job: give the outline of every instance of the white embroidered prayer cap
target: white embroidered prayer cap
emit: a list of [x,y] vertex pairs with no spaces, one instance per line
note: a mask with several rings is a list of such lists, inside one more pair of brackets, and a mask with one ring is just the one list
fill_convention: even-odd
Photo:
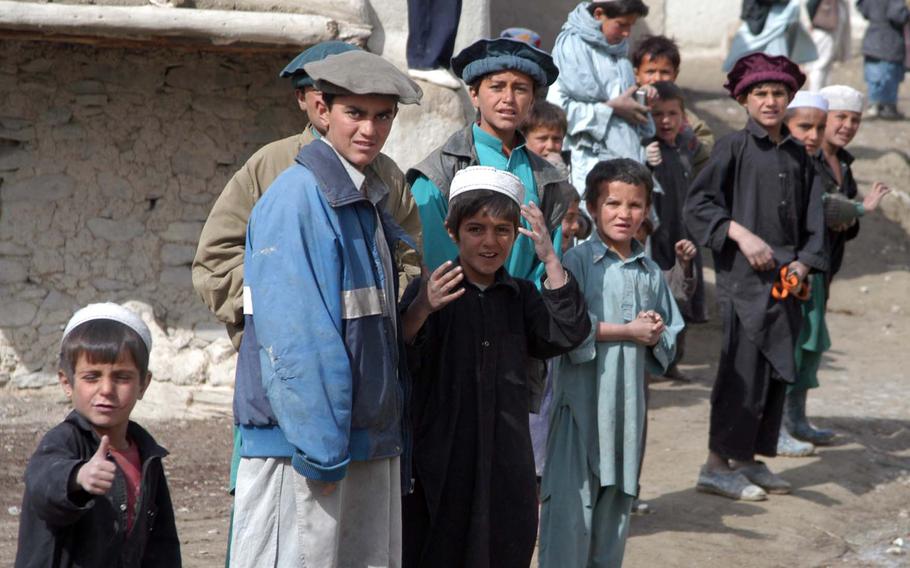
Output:
[[152,339],[150,330],[138,314],[124,307],[112,302],[90,304],[76,312],[66,325],[61,342],[78,326],[84,323],[95,320],[113,320],[129,327],[139,335],[147,349],[151,352]]
[[449,193],[449,203],[459,195],[472,191],[481,190],[489,190],[505,195],[521,206],[524,202],[525,189],[520,179],[513,174],[493,167],[485,166],[470,166],[455,173],[454,177],[451,183]]
[[851,87],[844,85],[835,85],[822,88],[819,93],[828,100],[829,110],[843,110],[862,113],[864,105],[864,97],[863,93]]
[[799,108],[815,108],[827,112],[829,108],[828,100],[819,93],[810,91],[798,91],[788,106],[788,110]]

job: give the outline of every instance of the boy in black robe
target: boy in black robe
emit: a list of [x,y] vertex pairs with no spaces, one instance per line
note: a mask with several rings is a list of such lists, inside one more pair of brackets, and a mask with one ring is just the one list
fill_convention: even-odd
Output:
[[[676,84],[668,81],[651,82],[659,97],[652,105],[652,115],[657,132],[654,138],[644,140],[643,145],[648,146],[656,142],[660,157],[648,166],[664,191],[654,194],[653,206],[660,223],[650,235],[651,257],[665,273],[673,270],[677,263],[679,242],[691,238],[684,222],[683,209],[687,193],[695,171],[699,171],[706,163],[696,164],[702,152],[701,143],[690,128],[683,128],[686,112],[683,92]],[[702,263],[702,258],[696,249],[692,270],[695,278],[695,289],[684,304],[678,304],[688,327],[676,337],[677,345],[676,358],[665,374],[667,378],[678,380],[689,380],[676,366],[683,358],[686,332],[690,323],[703,323],[707,321]]]
[[709,162],[691,186],[686,205],[686,225],[701,245],[712,248],[717,279],[717,295],[724,332],[717,378],[712,393],[708,460],[700,472],[697,489],[737,499],[762,500],[770,493],[789,493],[790,485],[755,458],[756,454],[775,456],[787,384],[796,380],[794,349],[800,326],[800,306],[794,295],[778,300],[772,297],[772,287],[783,269],[803,283],[810,270],[826,270],[824,221],[820,189],[805,149],[791,138],[783,122],[787,104],[806,79],[795,64],[785,57],[755,53],[739,59],[730,72],[725,86],[750,115],[745,128],[718,141]]
[[[412,418],[414,429],[414,492],[403,499],[403,566],[408,567],[527,567],[531,561],[537,529],[535,469],[527,417],[530,405],[527,371],[528,357],[546,359],[568,352],[581,343],[590,332],[590,318],[578,284],[562,266],[554,250],[540,209],[534,204],[522,207],[524,188],[517,176],[491,167],[473,166],[457,172],[450,187],[447,229],[460,250],[457,260],[444,263],[427,278],[412,282],[401,300],[403,336],[410,345],[409,364],[413,375]],[[503,267],[518,232],[530,238],[547,274],[540,292],[531,281],[512,278]],[[531,229],[519,228],[519,213],[529,222]]]

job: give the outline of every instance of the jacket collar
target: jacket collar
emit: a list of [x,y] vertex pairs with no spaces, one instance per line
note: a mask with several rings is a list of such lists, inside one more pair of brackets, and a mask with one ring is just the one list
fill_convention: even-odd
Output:
[[[320,188],[329,204],[333,208],[348,205],[355,202],[368,200],[366,196],[357,188],[341,161],[337,153],[324,140],[316,140],[302,148],[295,161],[311,171],[316,178]],[[376,203],[382,199],[389,191],[384,184],[375,179],[371,169],[368,169],[367,183],[370,197],[369,201]]]
[[848,166],[852,164],[855,158],[851,153],[844,148],[839,148],[836,153],[838,160],[848,165]]
[[[473,122],[466,127],[452,135],[441,148],[441,152],[468,161],[473,164],[479,163],[474,145]],[[566,176],[560,173],[558,169],[541,157],[525,148],[539,192],[547,185],[567,181]],[[516,144],[516,149],[525,146],[525,140],[520,133],[516,133],[520,137],[520,146]]]
[[[168,455],[168,451],[158,444],[146,430],[133,421],[129,421],[127,429],[127,436],[137,444],[143,462],[152,457],[157,457],[162,458]],[[69,415],[65,418],[65,422],[72,424],[89,435],[100,444],[100,438],[94,430],[88,420],[75,410],[72,410]]]

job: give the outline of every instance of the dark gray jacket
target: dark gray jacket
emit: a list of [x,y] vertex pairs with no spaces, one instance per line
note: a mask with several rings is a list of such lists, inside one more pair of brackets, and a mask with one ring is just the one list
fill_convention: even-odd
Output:
[[[472,125],[470,125],[455,133],[439,148],[434,151],[421,162],[409,170],[406,175],[408,183],[412,184],[419,175],[424,175],[447,197],[452,179],[455,173],[467,167],[480,164],[474,145]],[[561,224],[562,220],[576,193],[574,188],[568,182],[565,175],[544,159],[532,152],[527,152],[540,198],[540,207],[547,221],[547,228],[552,234]]]
[[177,568],[181,565],[180,545],[176,529],[173,509],[161,460],[167,453],[142,427],[131,421],[128,426],[128,436],[138,447],[142,463],[141,482],[132,529],[126,532],[126,479],[118,467],[111,490],[104,496],[92,495],[73,485],[77,470],[92,458],[101,442],[86,419],[73,410],[64,421],[46,434],[28,463],[25,474],[25,491],[20,522],[16,568]]
[[907,7],[904,0],[857,0],[857,7],[861,14],[870,22],[863,39],[862,52],[865,57],[894,62],[904,62],[905,50],[902,28],[910,17],[910,11]]

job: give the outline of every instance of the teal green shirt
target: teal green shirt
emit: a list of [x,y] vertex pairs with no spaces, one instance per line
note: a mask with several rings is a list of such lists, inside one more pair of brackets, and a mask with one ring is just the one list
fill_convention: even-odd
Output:
[[[448,260],[454,260],[458,255],[458,248],[449,236],[444,224],[448,211],[448,203],[445,197],[432,181],[421,175],[412,184],[411,191],[420,214],[424,240],[424,261],[431,272]],[[501,141],[475,124],[473,128],[474,145],[480,165],[493,167],[515,174],[525,186],[525,205],[532,202],[540,206],[540,200],[535,179],[523,140],[508,156],[503,150]],[[536,255],[533,242],[527,237],[519,235],[504,266],[512,277],[530,280],[538,285],[545,268]],[[560,255],[561,247],[561,226],[552,235],[554,248]],[[522,226],[528,227],[527,222],[522,219]]]

